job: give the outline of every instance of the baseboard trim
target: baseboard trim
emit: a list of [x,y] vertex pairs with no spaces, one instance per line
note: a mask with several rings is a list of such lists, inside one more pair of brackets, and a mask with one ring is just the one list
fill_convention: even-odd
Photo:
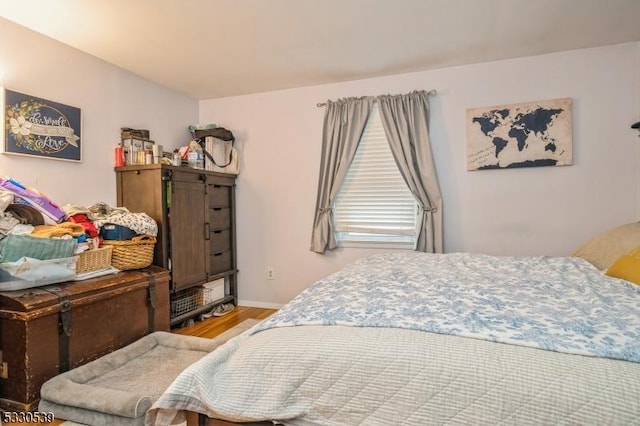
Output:
[[267,309],[280,309],[284,304],[271,303],[267,302],[252,301],[246,300],[239,300],[238,303],[239,306],[250,307],[260,308]]

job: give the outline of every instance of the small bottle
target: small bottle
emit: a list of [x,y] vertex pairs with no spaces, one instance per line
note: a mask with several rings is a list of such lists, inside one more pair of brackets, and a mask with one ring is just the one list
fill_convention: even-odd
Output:
[[179,150],[175,150],[173,154],[173,166],[181,166],[181,157],[178,151]]
[[152,148],[153,158],[153,163],[156,164],[161,164],[161,162],[163,155],[163,149],[162,145],[160,145],[154,144]]
[[196,151],[192,151],[188,153],[188,166],[192,168],[197,168],[197,164],[198,154]]
[[115,167],[120,167],[124,166],[124,153],[123,148],[121,144],[118,144],[115,149]]
[[145,164],[153,164],[153,154],[151,149],[147,149],[145,152]]
[[202,153],[200,152],[198,152],[197,163],[196,168],[200,169],[204,169],[204,157]]
[[130,149],[129,153],[130,155],[130,159],[129,164],[134,165],[138,164],[138,151],[136,147],[134,146],[133,145]]

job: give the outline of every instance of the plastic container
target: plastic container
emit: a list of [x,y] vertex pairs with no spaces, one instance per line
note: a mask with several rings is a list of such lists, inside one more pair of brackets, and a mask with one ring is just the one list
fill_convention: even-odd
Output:
[[204,162],[203,157],[201,152],[195,151],[191,151],[188,155],[188,166],[192,168],[201,169],[205,168],[204,167]]
[[15,262],[0,263],[0,291],[15,291],[67,281],[75,278],[76,272],[77,256],[72,257],[42,260],[24,257]]

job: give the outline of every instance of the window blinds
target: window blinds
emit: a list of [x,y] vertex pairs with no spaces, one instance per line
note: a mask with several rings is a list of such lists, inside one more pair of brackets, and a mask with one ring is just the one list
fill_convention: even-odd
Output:
[[417,204],[404,181],[398,169],[388,144],[377,105],[374,105],[353,161],[334,204],[334,218],[338,240],[351,241],[412,242],[415,239]]

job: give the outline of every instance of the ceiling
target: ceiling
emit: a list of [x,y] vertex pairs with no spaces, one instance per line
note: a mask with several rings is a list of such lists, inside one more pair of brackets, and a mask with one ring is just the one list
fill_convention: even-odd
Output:
[[176,90],[196,99],[208,99],[344,81],[568,50],[640,41],[640,0],[45,0],[5,0],[0,3],[0,16],[53,38],[159,84]]

